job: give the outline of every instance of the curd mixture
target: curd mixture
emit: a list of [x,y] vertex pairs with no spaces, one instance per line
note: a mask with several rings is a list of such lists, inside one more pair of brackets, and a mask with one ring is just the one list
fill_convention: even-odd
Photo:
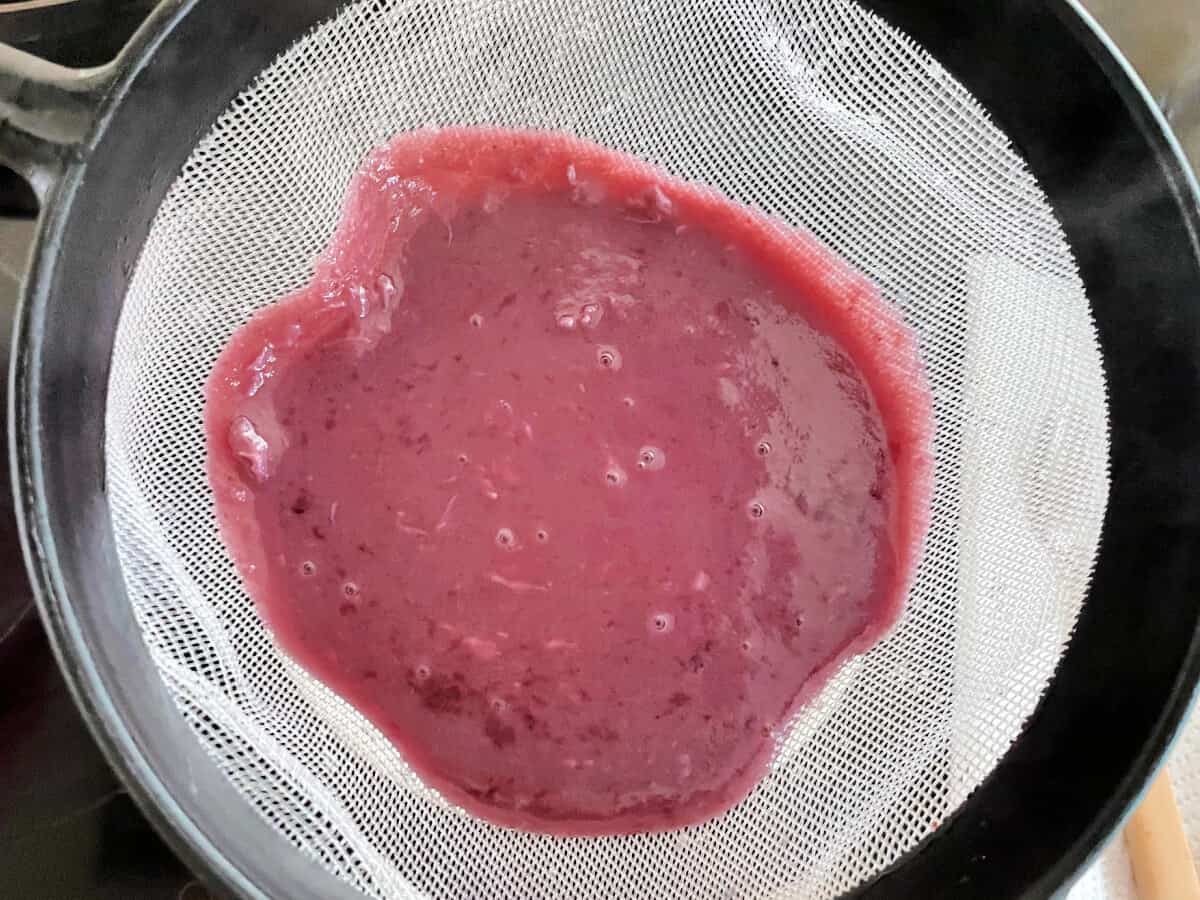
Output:
[[209,473],[224,541],[281,648],[376,723],[425,782],[453,802],[493,823],[556,834],[617,834],[676,827],[710,819],[744,798],[763,774],[791,716],[837,662],[868,647],[897,619],[928,522],[930,403],[913,339],[870,284],[809,236],[617,153],[552,133],[457,129],[405,134],[370,155],[350,184],[340,224],[309,285],[258,314],[234,335],[218,361],[207,394]]

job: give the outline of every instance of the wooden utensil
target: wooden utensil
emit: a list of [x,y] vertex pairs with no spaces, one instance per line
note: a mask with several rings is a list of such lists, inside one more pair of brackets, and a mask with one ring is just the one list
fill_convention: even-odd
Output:
[[1159,773],[1126,825],[1124,832],[1139,900],[1200,900],[1200,883],[1183,828],[1183,824],[1166,768]]

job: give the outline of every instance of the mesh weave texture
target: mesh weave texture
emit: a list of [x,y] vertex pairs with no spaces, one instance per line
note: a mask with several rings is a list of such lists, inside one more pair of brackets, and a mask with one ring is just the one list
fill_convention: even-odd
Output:
[[[1043,194],[1003,135],[958,82],[908,39],[848,0],[413,0],[357,3],[295,44],[240,95],[197,147],[161,207],[136,268],[119,325],[108,397],[106,454],[113,520],[130,601],[157,668],[194,733],[250,804],[299,848],[370,896],[525,900],[825,898],[860,884],[931,832],[991,770],[1039,699],[1068,638],[1088,583],[1107,495],[1107,428],[1103,375],[1088,306],[1069,248]],[[917,333],[934,393],[936,481],[931,533],[906,613],[890,638],[842,668],[796,723],[770,773],[747,800],[714,823],[664,835],[565,840],[508,831],[472,819],[423,787],[396,752],[364,718],[278,652],[218,538],[204,467],[203,384],[223,343],[255,310],[302,286],[335,224],[345,183],[368,148],[413,127],[451,123],[557,128],[632,154],[809,229],[875,279]]]

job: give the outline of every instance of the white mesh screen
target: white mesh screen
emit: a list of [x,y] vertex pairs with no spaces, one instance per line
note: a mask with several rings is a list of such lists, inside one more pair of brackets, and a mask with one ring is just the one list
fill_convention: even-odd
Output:
[[[128,293],[115,348],[107,411],[107,464],[114,523],[130,598],[157,667],[200,740],[252,805],[305,852],[373,897],[594,899],[603,898],[824,898],[852,887],[891,862],[935,828],[992,769],[1037,701],[1067,640],[1088,581],[1108,489],[1104,381],[1088,308],[1068,247],[1042,193],[1012,148],[963,88],[905,37],[846,0],[411,0],[358,3],[296,44],[241,95],[197,147],[155,220]],[[331,234],[346,181],[367,150],[399,131],[441,122],[562,128],[659,165],[810,229],[875,279],[918,334],[935,395],[937,469],[932,531],[907,612],[886,642],[845,666],[796,725],[772,771],[748,799],[717,822],[675,833],[607,839],[552,839],[494,828],[468,817],[425,790],[399,756],[363,718],[276,650],[219,541],[203,466],[202,387],[220,348],[252,312],[307,282],[311,262]]]

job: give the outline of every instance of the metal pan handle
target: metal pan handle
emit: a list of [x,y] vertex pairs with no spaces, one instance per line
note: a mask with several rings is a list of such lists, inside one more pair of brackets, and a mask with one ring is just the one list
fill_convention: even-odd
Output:
[[112,61],[89,68],[74,68],[51,62],[7,44],[0,43],[0,162],[17,172],[31,184],[42,207],[69,163],[82,159],[103,100],[131,63],[134,49],[161,30],[165,21],[179,14],[191,0],[154,0],[136,5],[144,7],[140,26]]
[[44,202],[68,160],[77,153],[91,130],[100,101],[119,71],[118,61],[87,69],[75,69],[52,63],[11,46],[0,44],[0,160],[29,181],[40,202]]

